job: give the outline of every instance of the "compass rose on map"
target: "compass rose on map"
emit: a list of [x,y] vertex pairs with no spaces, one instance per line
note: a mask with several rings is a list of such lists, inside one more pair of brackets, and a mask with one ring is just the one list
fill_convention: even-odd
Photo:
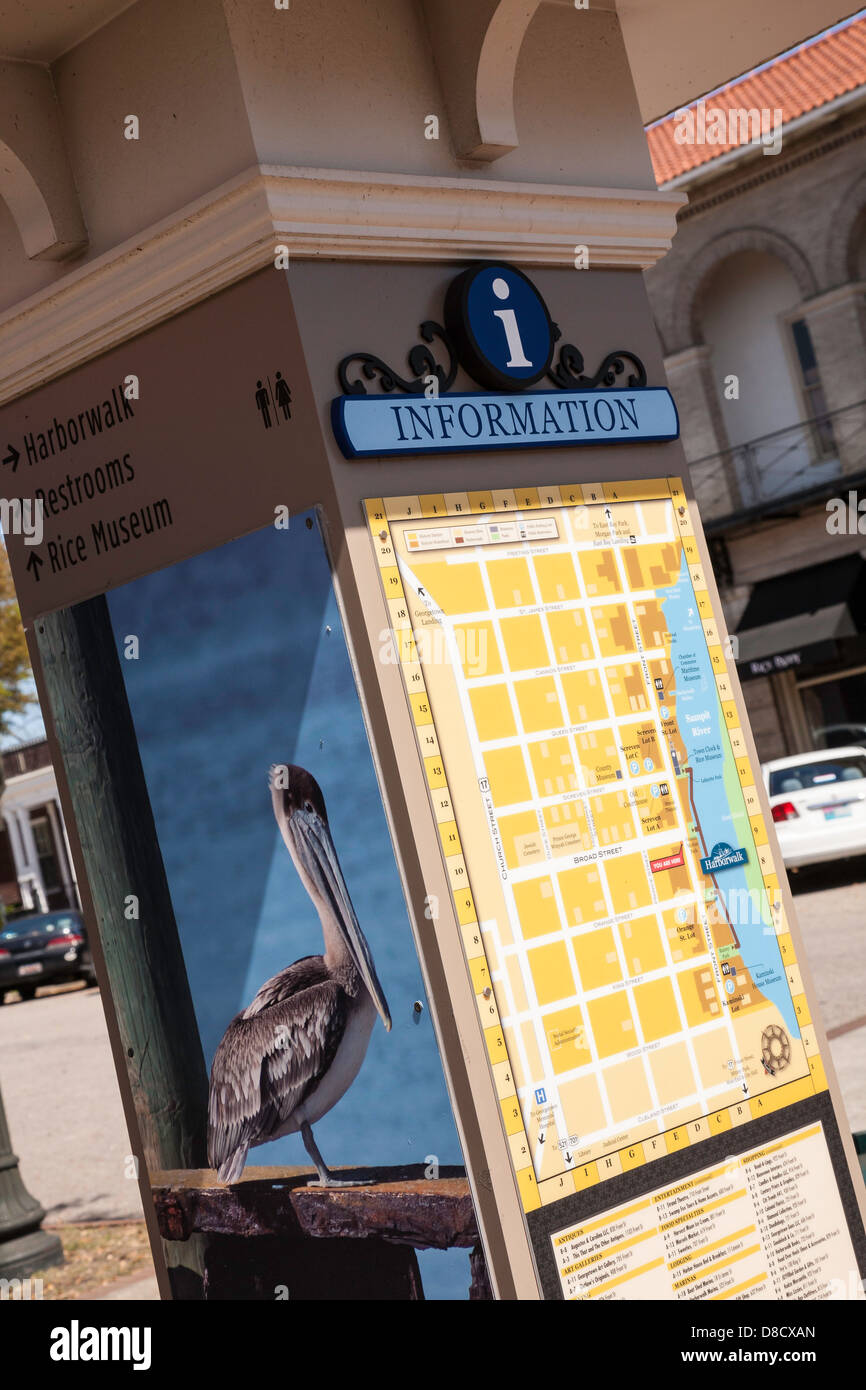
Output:
[[791,1061],[791,1049],[789,1039],[784,1029],[777,1025],[771,1024],[763,1031],[761,1042],[762,1060],[766,1070],[773,1075],[785,1069]]

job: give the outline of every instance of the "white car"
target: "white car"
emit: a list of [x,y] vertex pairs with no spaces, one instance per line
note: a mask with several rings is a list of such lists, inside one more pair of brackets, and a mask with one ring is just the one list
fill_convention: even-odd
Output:
[[768,762],[762,768],[778,839],[786,866],[793,868],[866,853],[866,747],[847,746],[802,754]]

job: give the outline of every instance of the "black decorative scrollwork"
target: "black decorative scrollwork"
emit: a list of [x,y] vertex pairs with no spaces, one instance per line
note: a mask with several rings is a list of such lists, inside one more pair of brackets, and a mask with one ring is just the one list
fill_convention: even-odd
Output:
[[618,350],[610,353],[606,356],[593,376],[584,375],[584,356],[574,345],[566,343],[560,348],[558,360],[548,373],[549,378],[562,389],[581,389],[612,388],[618,384],[618,379],[626,370],[626,362],[630,363],[634,369],[628,376],[627,384],[629,388],[645,387],[647,383],[647,374],[643,363],[635,354],[626,350]]
[[[458,364],[456,354],[444,329],[434,321],[427,320],[420,325],[419,332],[424,342],[414,345],[406,356],[413,378],[405,378],[388,366],[381,358],[369,353],[353,353],[341,360],[338,366],[338,379],[345,395],[367,394],[367,388],[360,378],[350,379],[349,372],[352,364],[359,363],[363,374],[369,382],[378,379],[383,392],[398,390],[416,395],[423,392],[430,376],[437,377],[439,394],[448,392],[456,377]],[[438,338],[448,353],[448,367],[438,364],[430,346]]]

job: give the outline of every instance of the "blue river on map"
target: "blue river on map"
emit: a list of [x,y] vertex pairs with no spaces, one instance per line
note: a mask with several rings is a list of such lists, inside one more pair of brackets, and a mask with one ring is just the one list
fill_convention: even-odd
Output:
[[[671,656],[675,677],[676,713],[689,764],[693,772],[693,793],[709,853],[719,843],[745,848],[751,859],[756,854],[750,834],[745,845],[735,825],[723,775],[723,742],[727,736],[709,654],[697,609],[685,553],[676,585],[657,591],[672,639]],[[744,866],[731,866],[720,872],[722,896],[729,901],[732,890],[739,890],[733,901],[749,905],[748,912],[735,914],[746,918],[735,923],[744,959],[761,994],[777,1008],[794,1038],[800,1036],[793,1003],[776,946],[764,932],[764,922],[752,920],[760,914],[752,907],[748,896],[749,884]],[[748,821],[744,805],[736,820],[748,831]],[[708,718],[694,717],[708,711]],[[715,748],[715,756],[707,756]]]

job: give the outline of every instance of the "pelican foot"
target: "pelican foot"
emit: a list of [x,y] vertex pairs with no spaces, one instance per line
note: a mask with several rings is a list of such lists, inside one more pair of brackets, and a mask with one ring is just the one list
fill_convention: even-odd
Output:
[[374,1185],[375,1181],[373,1178],[352,1180],[346,1179],[339,1179],[330,1176],[326,1178],[322,1177],[308,1180],[306,1186],[317,1188],[350,1188]]
[[318,1177],[307,1182],[306,1186],[326,1188],[357,1187],[371,1185],[375,1182],[375,1178],[350,1180],[334,1177],[324,1161],[314,1139],[310,1125],[306,1121],[301,1124],[301,1133],[304,1144],[316,1168]]

